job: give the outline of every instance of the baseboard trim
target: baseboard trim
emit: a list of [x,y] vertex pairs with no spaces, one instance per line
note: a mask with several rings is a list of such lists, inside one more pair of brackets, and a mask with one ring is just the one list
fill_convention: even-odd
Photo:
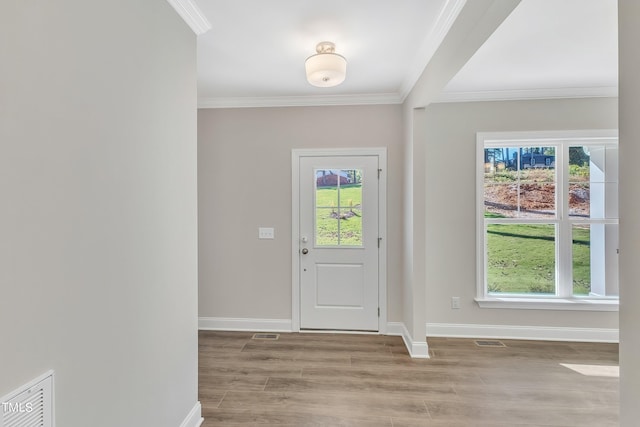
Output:
[[207,317],[199,317],[199,329],[204,330],[246,331],[265,332],[292,332],[292,323],[291,319],[268,319],[246,318],[229,318]]
[[203,424],[204,419],[201,414],[201,404],[198,400],[194,406],[183,422],[181,423],[180,427],[199,427]]
[[619,329],[587,328],[557,327],[523,326],[501,325],[457,324],[435,323],[426,323],[427,337],[487,338],[514,339],[558,341],[599,342],[606,342],[615,343],[619,342]]
[[411,336],[406,326],[403,322],[387,322],[387,335],[397,336],[401,336],[409,353],[412,358],[429,358],[428,346],[426,341],[414,341]]

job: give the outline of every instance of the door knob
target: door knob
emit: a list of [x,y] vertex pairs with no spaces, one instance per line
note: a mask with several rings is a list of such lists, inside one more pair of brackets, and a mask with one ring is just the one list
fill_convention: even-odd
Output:
[[302,254],[307,254],[309,252],[307,248],[304,248],[301,250]]

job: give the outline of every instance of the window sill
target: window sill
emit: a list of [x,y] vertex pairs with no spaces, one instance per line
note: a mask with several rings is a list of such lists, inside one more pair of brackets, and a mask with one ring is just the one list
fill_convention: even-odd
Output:
[[504,297],[493,297],[491,298],[476,298],[475,300],[480,308],[517,309],[548,310],[564,310],[587,311],[600,311],[617,312],[619,309],[619,300],[574,299],[567,298],[563,299],[520,298]]

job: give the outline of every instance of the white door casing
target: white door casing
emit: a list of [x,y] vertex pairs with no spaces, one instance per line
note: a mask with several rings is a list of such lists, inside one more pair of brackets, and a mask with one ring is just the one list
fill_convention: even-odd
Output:
[[386,183],[384,176],[386,161],[386,149],[353,149],[349,150],[294,150],[292,154],[293,172],[293,227],[292,232],[293,284],[292,325],[294,330],[306,329],[386,332],[386,247],[385,243]]

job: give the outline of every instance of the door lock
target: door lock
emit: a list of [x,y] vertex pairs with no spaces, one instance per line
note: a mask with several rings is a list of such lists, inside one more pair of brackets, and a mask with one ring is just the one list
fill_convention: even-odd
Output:
[[307,254],[309,252],[307,248],[303,248],[301,251],[302,254]]

